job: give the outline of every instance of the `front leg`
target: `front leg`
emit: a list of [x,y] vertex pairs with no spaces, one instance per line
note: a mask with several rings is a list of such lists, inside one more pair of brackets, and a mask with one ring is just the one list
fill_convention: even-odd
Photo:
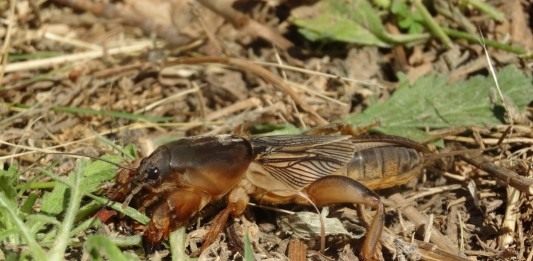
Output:
[[143,246],[146,254],[152,253],[160,243],[163,240],[167,239],[171,231],[179,227],[187,224],[190,218],[196,214],[204,206],[208,196],[204,193],[192,190],[179,190],[172,193],[165,199],[160,202],[153,212],[151,220],[144,232],[143,237]]
[[230,214],[234,217],[240,216],[245,210],[249,201],[249,197],[247,191],[244,187],[240,186],[231,191],[228,196],[227,200],[227,204],[226,208],[222,211],[213,219],[212,224],[205,238],[201,248],[200,252],[202,252],[215,241],[219,234],[223,230],[227,223]]
[[[384,225],[384,207],[378,195],[360,183],[354,180],[344,176],[337,176],[333,175],[320,178],[304,188],[303,193],[315,204],[320,206],[333,204],[346,203],[362,204],[376,209],[376,213],[364,239],[360,257],[364,260],[373,260],[377,259],[376,250]],[[309,202],[300,197],[297,201],[302,204],[309,204]]]

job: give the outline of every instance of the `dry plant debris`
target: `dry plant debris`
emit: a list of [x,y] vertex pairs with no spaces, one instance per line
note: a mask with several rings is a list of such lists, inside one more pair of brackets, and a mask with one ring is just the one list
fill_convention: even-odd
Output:
[[[364,132],[370,129],[417,139],[443,154],[459,150],[482,149],[482,153],[441,158],[429,166],[415,183],[379,192],[386,206],[386,228],[380,241],[383,260],[533,260],[533,204],[531,200],[533,173],[533,88],[531,54],[533,45],[531,1],[418,1],[337,1],[199,1],[177,0],[93,1],[69,0],[13,0],[0,2],[0,259],[73,260],[103,259],[120,260],[147,259],[142,250],[140,234],[149,217],[120,203],[110,203],[104,192],[113,183],[118,167],[99,160],[76,159],[60,152],[99,157],[128,168],[163,142],[186,136],[232,133],[294,134],[333,122],[356,124]],[[301,219],[318,220],[312,209],[296,206],[249,206],[246,215],[232,220],[223,233],[197,258],[201,260],[356,260],[359,238],[367,219],[352,206],[336,206],[329,209],[325,254],[320,252],[320,236],[301,227]],[[152,259],[193,260],[220,205],[207,208],[187,226],[173,233],[167,246]],[[495,87],[490,68],[494,66],[500,89]],[[492,63],[486,60],[481,33]]]

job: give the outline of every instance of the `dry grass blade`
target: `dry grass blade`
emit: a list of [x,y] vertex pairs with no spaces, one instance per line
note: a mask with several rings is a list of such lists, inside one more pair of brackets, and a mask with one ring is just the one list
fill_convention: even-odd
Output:
[[5,67],[7,63],[8,57],[8,52],[11,40],[11,37],[15,21],[15,6],[16,2],[15,0],[11,0],[10,3],[8,22],[7,28],[1,50],[0,51],[0,83],[3,82],[3,79],[5,71]]
[[83,52],[55,57],[43,59],[31,60],[22,62],[7,64],[4,68],[5,72],[13,72],[25,70],[29,70],[41,68],[47,68],[56,65],[71,62],[76,62],[99,58],[107,55],[111,55],[133,53],[145,50],[153,46],[153,41],[140,41],[128,45],[120,46],[111,48],[107,50],[96,50]]

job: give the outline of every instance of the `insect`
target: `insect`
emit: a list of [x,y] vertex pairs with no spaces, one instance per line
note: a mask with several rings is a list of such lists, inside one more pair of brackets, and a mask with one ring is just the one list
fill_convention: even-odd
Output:
[[230,215],[235,216],[242,215],[250,199],[262,204],[281,204],[292,203],[309,205],[311,201],[318,206],[342,203],[362,204],[376,210],[365,237],[360,254],[362,259],[373,259],[384,224],[384,209],[379,197],[373,190],[386,188],[406,183],[418,173],[422,165],[426,148],[415,142],[402,138],[391,136],[354,137],[349,135],[316,136],[312,135],[267,136],[246,138],[233,135],[216,135],[185,138],[162,145],[142,161],[136,171],[118,174],[115,195],[148,214],[152,219],[144,231],[143,240],[145,249],[151,250],[169,235],[170,231],[186,224],[193,216],[210,203],[226,197],[227,207],[215,217],[213,227],[206,237],[204,245],[212,243]]

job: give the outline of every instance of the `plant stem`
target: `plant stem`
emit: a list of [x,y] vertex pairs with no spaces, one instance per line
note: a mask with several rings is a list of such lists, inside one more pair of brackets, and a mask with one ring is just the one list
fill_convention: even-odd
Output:
[[451,40],[433,18],[429,12],[426,8],[422,3],[421,0],[413,0],[412,2],[419,12],[421,13],[426,25],[427,25],[428,29],[435,35],[435,37],[439,38],[444,45],[448,48],[452,48],[453,44]]
[[[521,55],[526,54],[525,50],[519,47],[515,46],[510,46],[512,45],[502,43],[492,40],[485,39],[485,44],[490,47],[503,50],[517,54]],[[470,42],[479,43],[481,42],[479,37],[475,36],[471,34],[453,29],[447,28],[443,28],[443,29],[446,33],[447,34],[455,38],[461,38],[466,40]]]
[[505,18],[504,14],[492,6],[482,1],[476,0],[466,0],[467,3],[473,6],[482,12],[486,14],[492,18],[500,22],[503,22]]
[[49,260],[54,261],[59,261],[64,260],[64,256],[70,237],[70,230],[71,230],[78,210],[80,206],[82,195],[83,197],[82,189],[80,188],[82,177],[82,166],[75,171],[72,183],[72,186],[70,188],[70,201],[62,225],[54,243],[54,246],[48,255],[50,256]]

